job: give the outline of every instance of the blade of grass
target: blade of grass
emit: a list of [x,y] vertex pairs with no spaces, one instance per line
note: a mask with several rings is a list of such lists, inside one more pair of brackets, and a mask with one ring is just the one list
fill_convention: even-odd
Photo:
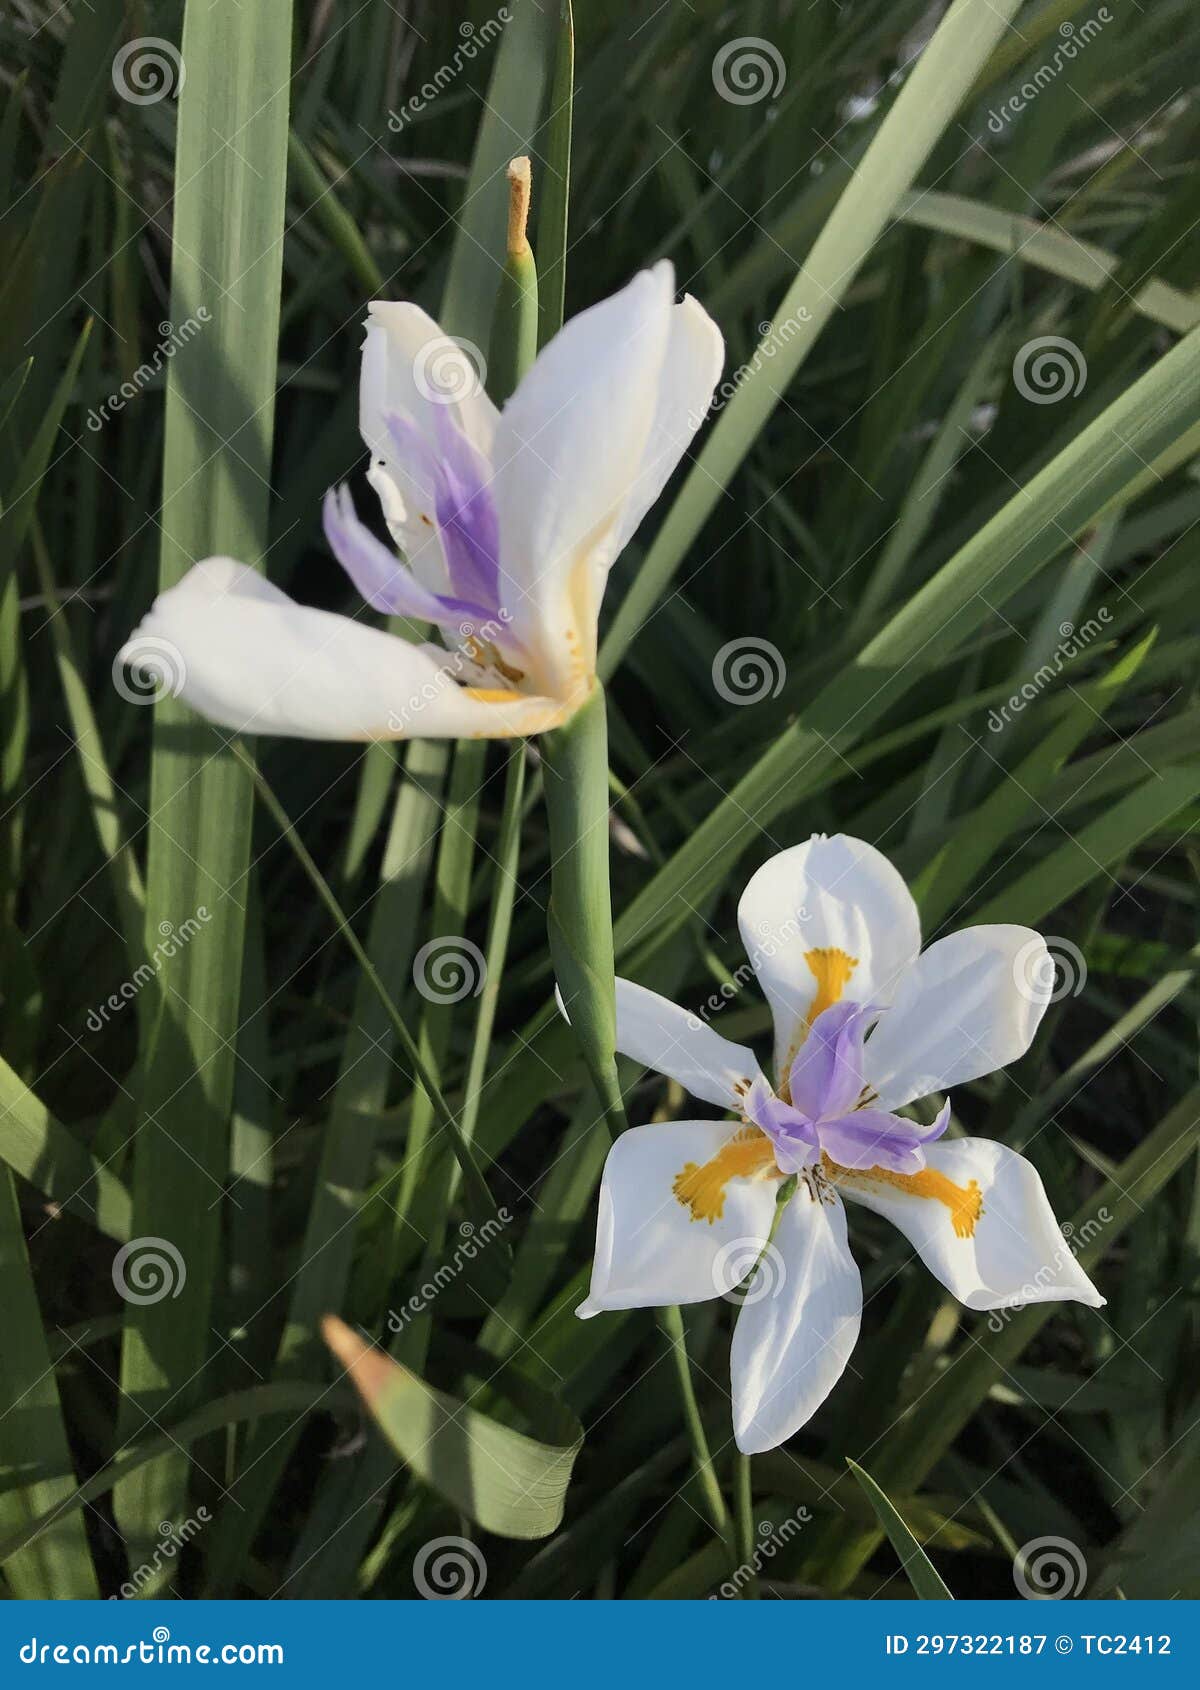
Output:
[[[73,1513],[59,1511],[76,1488],[59,1395],[34,1288],[13,1178],[6,1169],[0,1173],[0,1282],[4,1284],[5,1312],[0,1327],[0,1375],[4,1382],[4,1410],[0,1415],[0,1472],[7,1484],[0,1494],[0,1540],[19,1534],[47,1515],[49,1519],[40,1531],[30,1530],[22,1547],[3,1556],[4,1573],[12,1595],[20,1599],[86,1599],[100,1596],[82,1521]],[[15,1478],[18,1488],[6,1488]]]
[[574,93],[574,20],[571,0],[560,0],[551,84],[543,174],[540,181],[536,247],[539,295],[538,344],[545,345],[563,326]]
[[[774,320],[688,476],[615,617],[602,649],[600,673],[607,680],[652,612],[701,529],[889,221],[900,196],[908,189],[1020,5],[1020,0],[953,0],[775,313]],[[787,325],[790,334],[782,344],[776,325]]]
[[[284,215],[291,39],[291,0],[266,9],[227,0],[189,0],[184,17],[172,241],[171,315],[181,325],[206,308],[212,321],[171,361],[167,387],[159,587],[171,587],[197,559],[218,552],[256,563],[266,550]],[[134,1234],[168,1239],[185,1262],[186,1278],[176,1296],[129,1307],[121,1363],[122,1436],[131,1441],[168,1405],[182,1410],[199,1394],[211,1340],[210,1311],[218,1266],[244,932],[244,881],[249,860],[252,790],[244,772],[188,709],[169,695],[156,704],[149,805],[146,924],[152,947],[164,922],[176,926],[205,908],[210,917],[201,940],[183,947],[158,1000],[156,1031],[147,1057],[134,1171]],[[133,1553],[156,1542],[160,1521],[184,1518],[188,1456],[174,1450],[118,1485],[114,1504]]]
[[52,1202],[70,1211],[121,1243],[129,1238],[131,1206],[129,1193],[119,1179],[84,1147],[46,1108],[7,1063],[0,1059],[0,1154],[9,1167]]
[[1108,407],[940,568],[833,679],[703,820],[667,864],[624,909],[615,926],[618,955],[628,956],[634,941],[649,933],[655,948],[689,917],[691,905],[720,882],[741,852],[786,807],[794,805],[818,779],[896,700],[919,681],[930,664],[945,657],[1072,540],[1106,503],[1121,498],[1142,474],[1145,461],[1154,458],[1200,418],[1200,332],[1194,331]]
[[871,1477],[855,1462],[847,1458],[846,1464],[862,1488],[889,1539],[918,1598],[936,1600],[953,1599],[952,1594],[917,1541],[901,1514]]
[[[896,214],[904,222],[977,243],[1002,254],[1018,256],[1024,262],[1094,292],[1103,288],[1118,268],[1119,259],[1103,248],[1073,235],[1058,225],[1052,226],[954,194],[936,191],[905,193],[897,203]],[[1200,325],[1200,302],[1155,277],[1140,286],[1129,302],[1135,311],[1181,335]]]

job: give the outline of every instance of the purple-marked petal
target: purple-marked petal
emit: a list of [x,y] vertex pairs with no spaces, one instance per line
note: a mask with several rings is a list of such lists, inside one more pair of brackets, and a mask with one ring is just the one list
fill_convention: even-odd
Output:
[[919,1130],[910,1122],[887,1112],[863,1109],[837,1119],[822,1120],[817,1127],[822,1149],[833,1161],[846,1168],[865,1169],[880,1167],[902,1174],[919,1173],[926,1164]]
[[494,504],[486,480],[486,463],[449,419],[438,416],[438,452],[434,450],[418,426],[406,416],[388,414],[387,423],[392,442],[410,480],[420,493],[423,519],[436,524],[444,552],[450,587],[455,596],[484,605],[489,616],[498,620],[499,540]]
[[406,615],[416,620],[440,624],[482,622],[489,616],[485,607],[464,600],[434,594],[418,582],[408,569],[358,519],[349,489],[344,485],[328,491],[323,504],[323,526],[329,545],[361,595],[372,608],[389,615]]
[[862,1053],[865,1026],[875,1011],[850,1000],[843,1000],[832,1005],[817,1016],[792,1065],[789,1078],[790,1095],[794,1106],[811,1119],[840,1116],[855,1108],[862,1091]]
[[949,1098],[947,1098],[933,1123],[927,1128],[917,1128],[917,1136],[922,1144],[932,1143],[944,1135],[948,1127],[951,1115],[951,1104]]
[[435,429],[441,456],[442,483],[437,504],[437,519],[442,535],[452,587],[457,592],[500,612],[500,549],[498,516],[491,490],[493,471],[486,458],[466,437],[451,416],[448,406],[435,408]]
[[820,1145],[816,1128],[811,1120],[776,1096],[761,1074],[746,1093],[743,1105],[747,1119],[766,1133],[772,1140],[777,1165],[784,1174],[797,1173],[812,1165],[819,1159]]

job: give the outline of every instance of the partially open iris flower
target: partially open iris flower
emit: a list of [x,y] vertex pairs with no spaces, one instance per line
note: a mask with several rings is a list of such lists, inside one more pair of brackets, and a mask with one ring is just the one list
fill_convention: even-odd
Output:
[[[602,1181],[592,1289],[578,1313],[701,1301],[729,1291],[771,1241],[761,1294],[752,1287],[737,1315],[731,1357],[734,1432],[744,1453],[775,1448],[806,1422],[840,1379],[859,1335],[862,1284],[848,1245],[843,1197],[871,1208],[901,1229],[934,1275],[970,1309],[989,1310],[1055,1300],[1104,1303],[1060,1233],[1036,1170],[1026,1159],[996,1141],[948,1137],[949,1100],[926,1128],[895,1113],[909,1104],[1012,1063],[1027,1050],[1049,999],[1054,969],[1041,937],[1023,926],[995,925],[963,929],[921,951],[918,911],[900,875],[877,850],[856,838],[818,836],[771,859],[749,882],[738,909],[741,936],[775,1019],[775,1085],[764,1077],[754,1055],[655,993],[624,979],[617,982],[617,1049],[742,1119],[677,1121],[632,1128],[610,1150]],[[795,1190],[775,1225],[780,1183],[794,1173]]]
[[229,558],[207,558],[158,599],[121,654],[128,664],[167,667],[181,696],[212,721],[240,731],[326,739],[523,736],[558,726],[584,702],[595,678],[598,614],[609,568],[664,487],[710,403],[723,360],[722,336],[694,298],[675,303],[673,267],[664,261],[574,319],[546,346],[500,412],[487,397],[465,352],[412,303],[375,303],[368,318],[360,391],[360,427],[372,458],[370,478],[403,561],[360,522],[345,486],[327,494],[324,516],[328,543],[369,607],[437,626],[444,645],[415,645],[360,621],[298,604],[257,572]]

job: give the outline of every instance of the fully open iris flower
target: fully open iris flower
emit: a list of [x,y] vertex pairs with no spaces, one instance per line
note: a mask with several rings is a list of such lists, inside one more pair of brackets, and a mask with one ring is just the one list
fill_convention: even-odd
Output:
[[[578,1312],[696,1302],[727,1292],[771,1242],[738,1315],[730,1354],[734,1429],[738,1448],[752,1454],[781,1444],[809,1419],[844,1372],[859,1334],[861,1279],[848,1246],[844,1197],[874,1210],[898,1226],[936,1277],[970,1309],[990,1310],[1056,1300],[1104,1303],[1060,1233],[1037,1172],[1025,1158],[993,1140],[946,1137],[950,1102],[924,1127],[897,1114],[904,1106],[1007,1065],[1027,1051],[1048,1001],[1054,970],[1041,937],[1023,926],[993,925],[963,929],[921,950],[918,911],[901,877],[879,852],[860,839],[816,837],[773,858],[753,876],[738,906],[741,937],[774,1016],[774,1085],[763,1075],[753,1053],[650,990],[623,979],[617,982],[618,1050],[677,1081],[689,1093],[742,1119],[671,1121],[628,1130],[611,1148],[603,1174],[591,1292]],[[794,1191],[775,1225],[781,1182],[796,1175]]]
[[609,568],[661,492],[710,403],[723,359],[722,336],[694,298],[675,303],[673,267],[665,261],[636,276],[622,291],[573,318],[543,350],[501,411],[488,399],[463,349],[412,303],[375,303],[368,316],[360,389],[360,427],[371,456],[369,477],[402,560],[360,521],[345,485],[327,494],[323,520],[331,549],[370,608],[437,626],[443,645],[415,645],[357,619],[299,605],[256,571],[225,557],[206,559],[160,596],[121,654],[127,664],[166,668],[180,696],[213,721],[238,731],[327,739],[524,736],[559,726],[585,701],[595,677],[598,614]]

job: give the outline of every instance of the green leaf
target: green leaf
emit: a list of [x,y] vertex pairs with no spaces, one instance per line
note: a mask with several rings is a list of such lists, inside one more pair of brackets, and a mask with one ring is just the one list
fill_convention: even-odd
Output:
[[[1017,257],[1022,261],[1094,292],[1104,288],[1118,267],[1118,258],[1103,248],[1072,235],[1060,225],[1049,225],[953,194],[934,191],[924,191],[902,195],[895,214],[905,222],[969,240],[1003,254]],[[1200,325],[1200,303],[1161,280],[1154,278],[1142,284],[1130,300],[1133,310],[1181,335]]]
[[1200,790],[1200,766],[1164,768],[1057,847],[1046,859],[1001,890],[972,913],[975,922],[1013,921],[1034,924],[1092,881],[1097,872],[1121,861],[1134,847],[1174,817]]
[[[22,1546],[0,1553],[12,1595],[21,1599],[88,1599],[100,1595],[81,1520],[60,1510],[75,1488],[58,1389],[34,1289],[13,1179],[6,1170],[0,1174],[0,1281],[4,1286],[4,1318],[0,1325],[0,1375],[4,1382],[4,1412],[0,1414],[0,1475],[5,1487],[0,1495],[0,1540],[17,1535]],[[6,1488],[15,1479],[19,1489]]]
[[465,337],[481,347],[487,344],[501,272],[497,255],[504,250],[507,201],[506,169],[512,157],[531,153],[548,78],[553,24],[550,8],[535,0],[508,0],[511,14],[495,49],[496,57],[477,134],[473,159],[456,223],[440,318],[445,333]]
[[901,1566],[919,1599],[926,1600],[954,1599],[952,1594],[931,1563],[902,1516],[875,1481],[855,1462],[847,1458],[846,1464],[866,1494],[900,1561]]
[[855,658],[830,680],[800,715],[697,826],[664,869],[627,905],[615,925],[618,956],[649,932],[656,947],[687,918],[689,905],[717,886],[757,831],[799,800],[828,767],[935,664],[941,662],[1077,535],[1107,503],[1120,499],[1143,472],[1143,466],[1200,418],[1200,331],[1193,331],[1086,427],[904,603]]
[[574,20],[571,0],[560,0],[546,128],[547,132],[539,179],[535,182],[537,226],[536,254],[539,283],[539,345],[545,345],[562,327],[564,312],[574,93]]
[[445,1392],[436,1390],[363,1340],[341,1321],[329,1316],[324,1325],[325,1339],[352,1379],[370,1413],[403,1461],[425,1482],[484,1529],[503,1536],[527,1540],[549,1536],[561,1524],[566,1490],[582,1440],[582,1430],[565,1409],[547,1402],[547,1441],[513,1430]]
[[[160,588],[172,587],[198,558],[223,553],[257,565],[267,548],[291,64],[291,3],[248,7],[235,0],[188,0],[181,47],[187,75],[179,88],[170,308],[176,330],[190,320],[201,325],[169,365],[164,446]],[[186,1264],[180,1296],[129,1308],[121,1366],[121,1428],[127,1440],[148,1428],[167,1403],[182,1409],[198,1395],[211,1340],[211,1305],[218,1272],[241,975],[252,804],[251,784],[217,737],[172,695],[156,704],[149,809],[146,921],[148,951],[162,944],[162,934],[208,914],[202,934],[179,949],[164,974],[146,1070],[135,1152],[133,1232],[169,1240]],[[184,1517],[187,1456],[180,1450],[119,1485],[114,1504],[132,1547],[155,1542],[159,1522]]]
[[8,1166],[52,1202],[87,1221],[112,1238],[124,1243],[130,1232],[130,1196],[119,1178],[58,1122],[6,1062],[0,1059],[0,1156]]
[[144,1441],[120,1448],[101,1469],[76,1490],[68,1487],[57,1506],[11,1531],[0,1540],[0,1562],[23,1550],[59,1519],[69,1515],[108,1493],[129,1476],[160,1460],[169,1451],[187,1449],[197,1440],[236,1424],[269,1415],[288,1414],[296,1418],[314,1411],[333,1412],[345,1406],[348,1397],[336,1384],[294,1381],[257,1386],[213,1399]]
[[663,524],[612,624],[601,654],[601,675],[607,678],[652,613],[688,549],[774,410],[820,333],[838,307],[900,201],[958,109],[973,80],[1020,5],[1020,0],[954,0],[911,72],[780,305]]

